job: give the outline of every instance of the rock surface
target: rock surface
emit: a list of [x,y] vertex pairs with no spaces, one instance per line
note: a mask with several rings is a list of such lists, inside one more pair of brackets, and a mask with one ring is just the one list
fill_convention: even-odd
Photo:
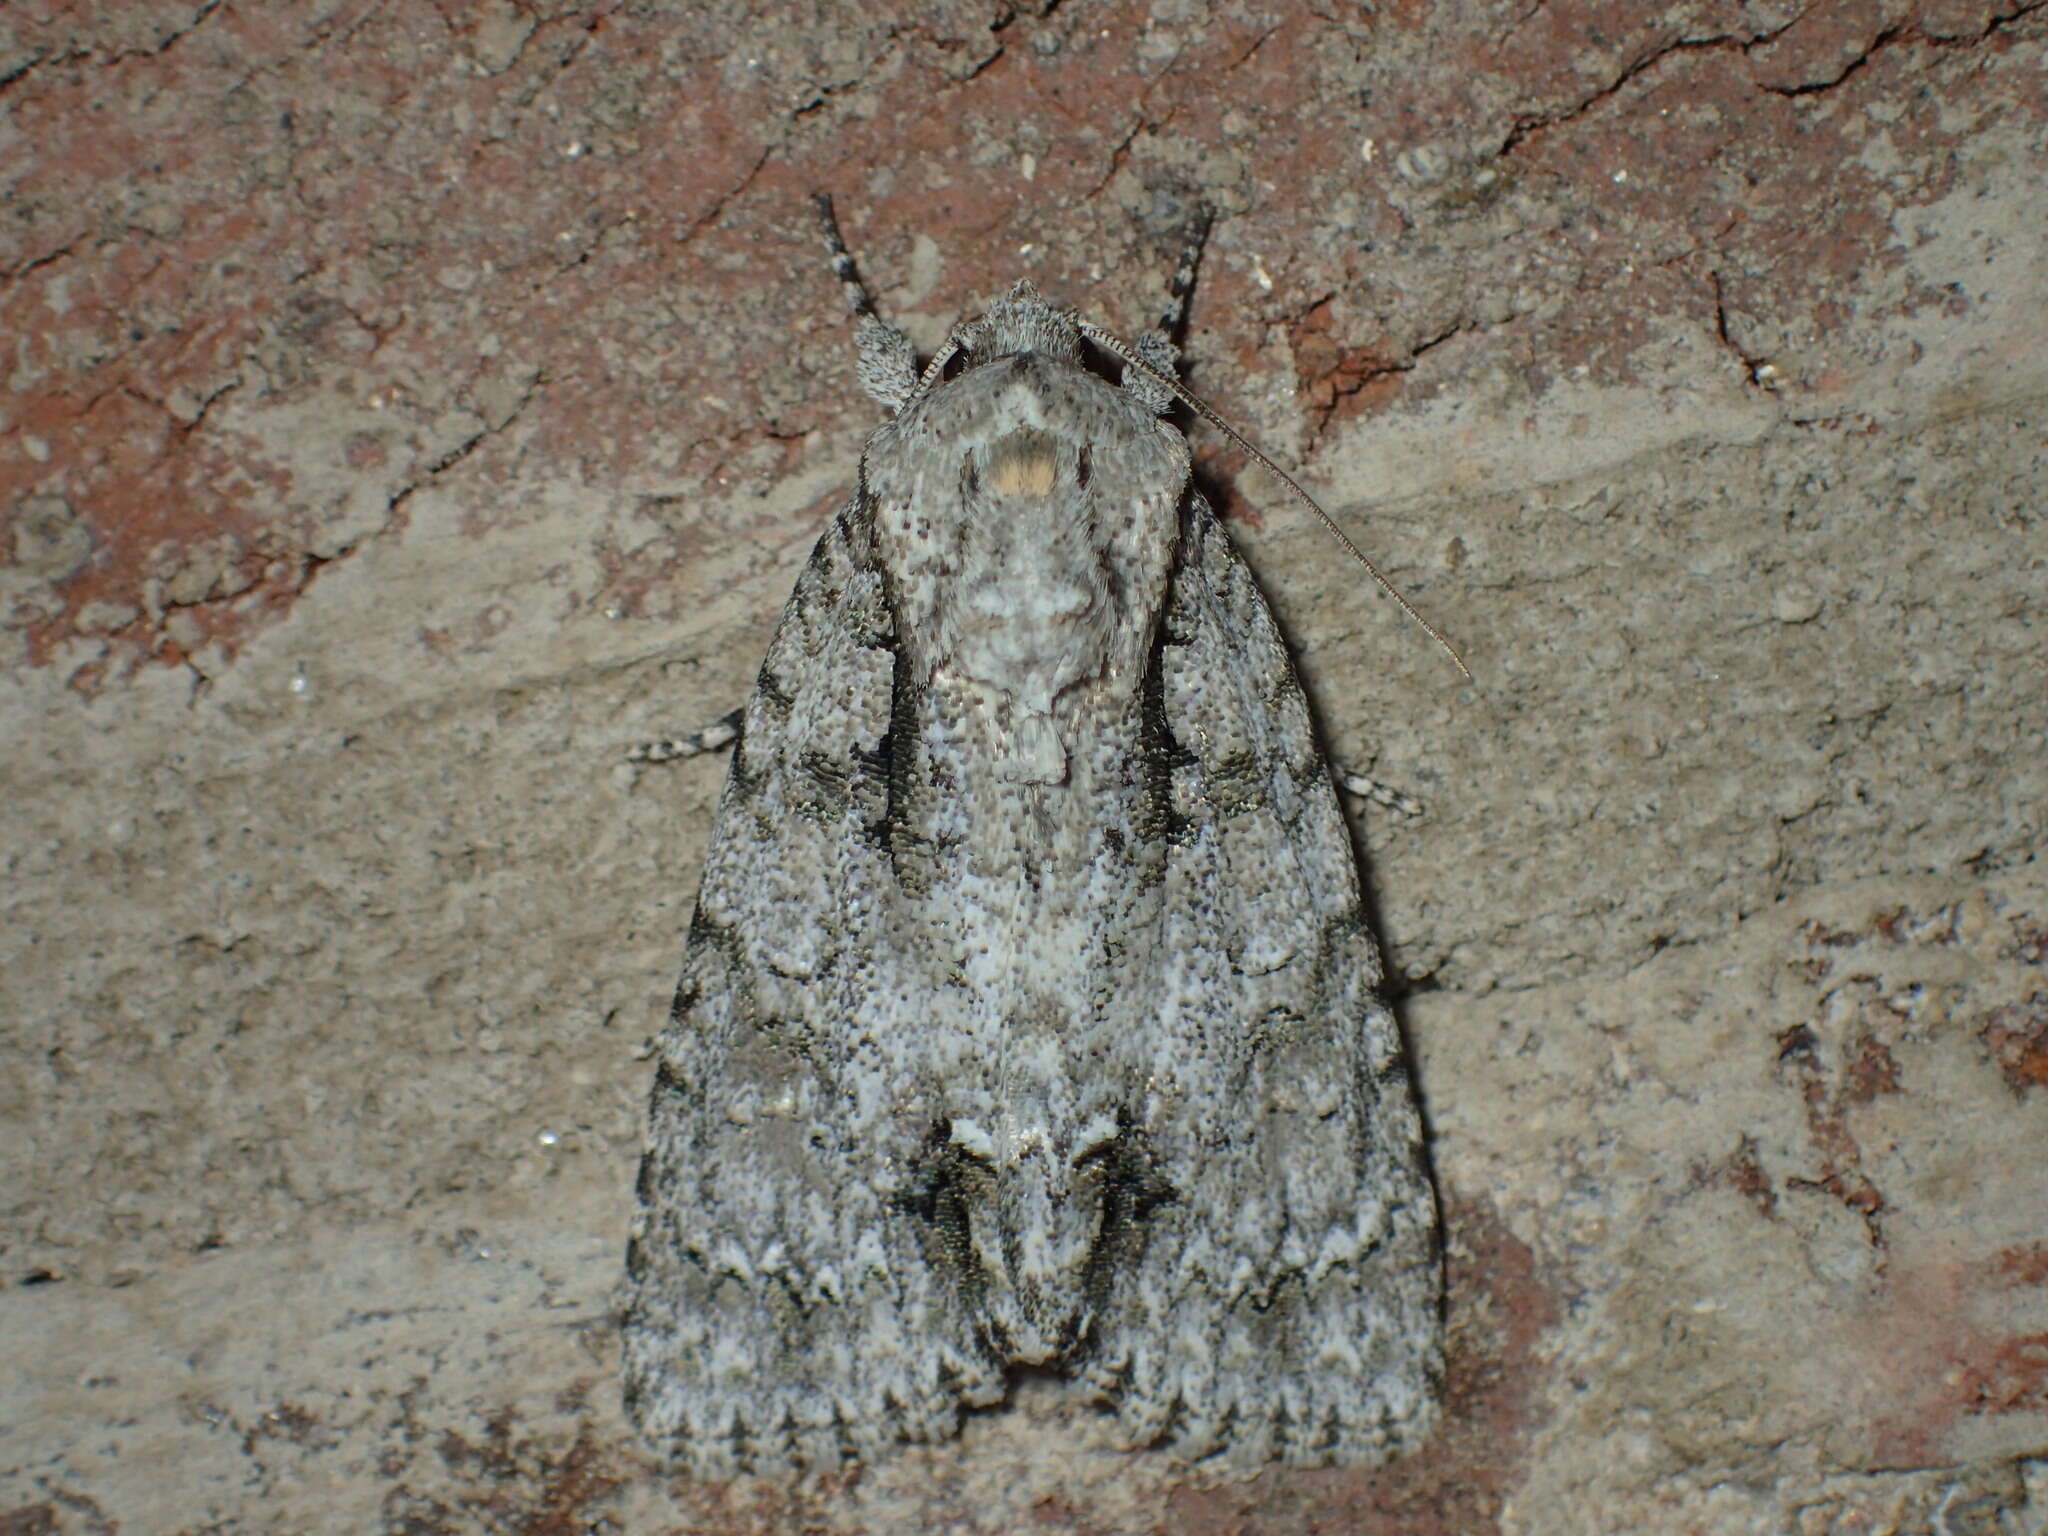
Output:
[[[0,1285],[0,1531],[2040,1532],[2048,1529],[2048,740],[2048,195],[2048,8],[2036,3],[1389,5],[687,5],[25,4],[0,11],[0,795]],[[1188,335],[1191,384],[1309,485],[1471,662],[1472,687],[1225,441],[1196,431],[1205,473],[1283,617],[1336,757],[1426,804],[1413,820],[1361,803],[1359,831],[1427,1107],[1451,1242],[1452,1400],[1433,1446],[1391,1468],[1229,1482],[1112,1449],[1092,1411],[1039,1384],[947,1445],[827,1479],[706,1487],[661,1474],[622,1423],[611,1317],[653,1035],[672,987],[721,760],[634,770],[625,747],[730,709],[873,421],[804,200],[829,189],[881,303],[928,345],[1020,274],[1129,333],[1150,323],[1188,208],[1219,208]]]

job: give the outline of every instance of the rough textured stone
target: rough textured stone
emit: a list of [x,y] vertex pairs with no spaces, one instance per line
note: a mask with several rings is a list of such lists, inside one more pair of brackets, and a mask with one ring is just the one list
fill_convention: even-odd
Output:
[[[21,3],[0,14],[0,1126],[0,1530],[2039,1532],[2048,1528],[2048,912],[2042,507],[2048,504],[2048,8],[2018,0],[1326,7],[1220,4],[488,5]],[[1158,1458],[1111,1455],[1091,1411],[1036,1383],[953,1445],[801,1485],[695,1486],[652,1469],[618,1413],[610,1320],[651,1037],[667,1004],[720,763],[634,773],[622,749],[735,704],[871,420],[804,199],[829,188],[883,303],[925,342],[1020,274],[1128,331],[1149,320],[1187,207],[1222,209],[1193,311],[1191,382],[1312,487],[1472,662],[1471,687],[1226,444],[1207,439],[1205,470],[1296,644],[1335,756],[1427,802],[1420,821],[1365,809],[1359,827],[1429,1111],[1450,1236],[1452,1401],[1431,1448],[1380,1473],[1216,1481]]]

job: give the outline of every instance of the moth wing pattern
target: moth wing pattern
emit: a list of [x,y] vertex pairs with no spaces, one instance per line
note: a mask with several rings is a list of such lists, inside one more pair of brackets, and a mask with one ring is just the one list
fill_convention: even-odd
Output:
[[1364,908],[1356,857],[1289,653],[1249,570],[1199,494],[1191,492],[1180,557],[1154,658],[1156,705],[1170,767],[1170,843],[1158,945],[1163,972],[1131,1034],[1148,1048],[1129,1070],[1152,1090],[1146,1131],[1156,1173],[1174,1193],[1149,1213],[1142,1262],[1120,1273],[1098,1327],[1090,1376],[1117,1404],[1134,1442],[1167,1441],[1189,1458],[1215,1456],[1230,1465],[1372,1463],[1413,1446],[1433,1427],[1441,1375],[1440,1256],[1436,1209],[1397,1024],[1380,996],[1378,951]]
[[670,1025],[661,1035],[626,1273],[623,1338],[627,1410],[649,1437],[708,1473],[834,1463],[903,1439],[936,1439],[954,1430],[960,1405],[999,1395],[1002,1378],[978,1348],[958,1294],[928,1265],[889,1208],[895,1192],[869,1178],[857,1113],[826,1099],[846,1085],[852,1042],[832,1030],[865,984],[857,956],[860,896],[880,879],[870,829],[884,814],[894,661],[893,620],[879,571],[854,549],[863,525],[850,507],[821,538],[783,615],[746,712],[703,875]]

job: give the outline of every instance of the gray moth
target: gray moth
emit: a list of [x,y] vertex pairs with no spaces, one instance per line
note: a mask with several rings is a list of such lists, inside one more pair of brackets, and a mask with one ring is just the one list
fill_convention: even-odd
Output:
[[702,1475],[826,1465],[953,1434],[964,1411],[1000,1406],[1020,1375],[1064,1376],[1111,1412],[1120,1440],[1222,1465],[1373,1463],[1415,1445],[1434,1423],[1442,1371],[1440,1246],[1420,1124],[1350,840],[1291,660],[1259,589],[1191,478],[1188,442],[1172,424],[1175,324],[1193,260],[1176,275],[1168,324],[1126,345],[1020,282],[919,372],[908,337],[876,318],[822,202],[828,242],[857,314],[861,383],[891,414],[867,441],[856,486],[802,571],[745,709],[657,1062],[621,1300],[626,1408],[662,1452]]

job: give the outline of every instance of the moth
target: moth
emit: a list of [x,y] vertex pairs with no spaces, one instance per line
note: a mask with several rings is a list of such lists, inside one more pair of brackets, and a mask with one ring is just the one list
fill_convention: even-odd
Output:
[[1166,322],[1129,345],[1019,283],[920,371],[908,337],[877,319],[824,202],[827,245],[856,312],[862,385],[891,415],[868,439],[855,487],[803,570],[746,706],[656,1067],[621,1302],[628,1415],[663,1452],[703,1475],[827,1465],[953,1434],[963,1412],[999,1406],[1022,1375],[1063,1376],[1112,1414],[1121,1440],[1223,1465],[1371,1463],[1413,1446],[1433,1424],[1442,1370],[1439,1230],[1409,1076],[1363,903],[1356,857],[1292,662],[1259,589],[1190,476],[1189,443],[1165,417],[1181,397],[1173,339],[1194,263],[1183,259]]

